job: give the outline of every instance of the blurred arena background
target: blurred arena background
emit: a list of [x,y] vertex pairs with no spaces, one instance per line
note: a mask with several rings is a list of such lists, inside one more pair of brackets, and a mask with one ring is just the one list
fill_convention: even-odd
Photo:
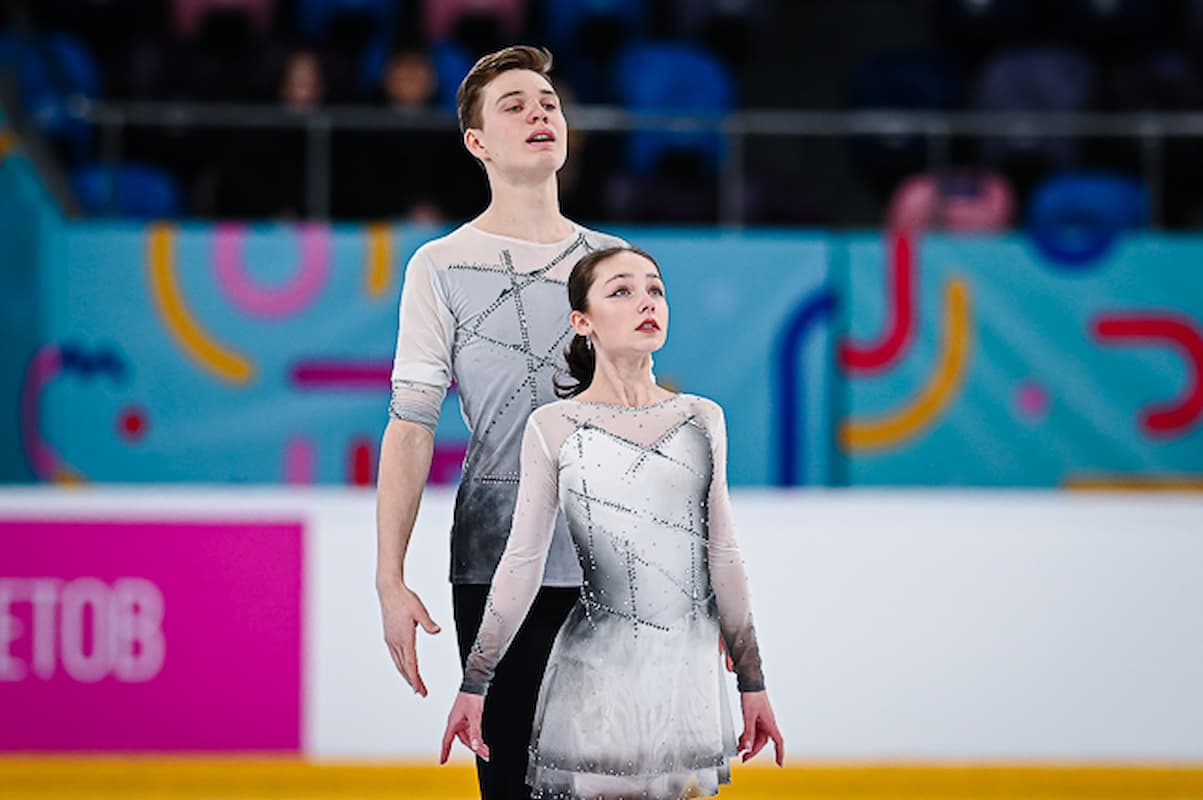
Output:
[[429,699],[411,696],[384,651],[374,590],[374,479],[404,266],[416,247],[484,209],[486,182],[459,145],[453,91],[478,54],[518,41],[549,46],[573,134],[560,194],[567,215],[649,249],[665,267],[673,330],[655,365],[662,383],[717,399],[727,410],[734,500],[776,709],[788,743],[787,769],[740,767],[724,797],[1203,798],[1203,3],[1191,0],[9,0],[0,7],[0,339],[0,698],[0,798],[473,798],[469,761],[435,768],[440,733],[459,677],[445,574],[452,497],[468,435],[450,392],[409,562],[413,583],[447,632],[419,640]]

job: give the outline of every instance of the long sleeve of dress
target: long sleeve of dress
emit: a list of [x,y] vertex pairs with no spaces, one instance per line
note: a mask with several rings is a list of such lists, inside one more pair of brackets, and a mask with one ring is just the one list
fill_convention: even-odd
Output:
[[558,512],[558,483],[557,468],[533,414],[526,423],[521,450],[521,472],[515,509],[507,544],[494,575],[481,626],[468,656],[461,691],[477,694],[486,694],[497,665],[527,614],[541,584]]
[[708,429],[710,434],[713,460],[712,475],[708,499],[709,513],[709,545],[708,562],[719,614],[720,628],[725,644],[734,664],[738,687],[741,692],[761,691],[765,688],[760,655],[753,622],[746,570],[736,539],[726,476],[727,443],[725,421],[721,408],[715,405]]
[[454,318],[436,285],[436,272],[425,254],[420,248],[410,260],[406,269],[399,310],[398,336],[392,373],[392,389],[389,407],[390,417],[414,422],[425,427],[433,433],[436,428],[446,390],[452,379],[452,354],[455,326]]

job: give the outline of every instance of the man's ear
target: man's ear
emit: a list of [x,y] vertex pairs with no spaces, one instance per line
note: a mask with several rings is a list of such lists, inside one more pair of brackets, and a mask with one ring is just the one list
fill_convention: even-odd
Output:
[[472,156],[482,161],[489,161],[489,156],[488,152],[480,138],[478,129],[470,128],[464,132],[464,146]]

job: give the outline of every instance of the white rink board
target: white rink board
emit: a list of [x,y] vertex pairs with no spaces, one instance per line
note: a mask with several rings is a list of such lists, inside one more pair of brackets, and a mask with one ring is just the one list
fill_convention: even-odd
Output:
[[[768,685],[792,760],[1042,760],[1203,761],[1203,495],[987,491],[742,491],[734,494],[735,511],[749,572]],[[430,698],[415,697],[394,670],[382,642],[374,586],[374,494],[356,489],[113,487],[0,489],[0,515],[239,517],[299,518],[307,522],[305,752],[315,758],[436,760],[442,727],[459,679],[447,574],[451,491],[426,492],[406,572],[444,632],[420,640],[419,651]]]

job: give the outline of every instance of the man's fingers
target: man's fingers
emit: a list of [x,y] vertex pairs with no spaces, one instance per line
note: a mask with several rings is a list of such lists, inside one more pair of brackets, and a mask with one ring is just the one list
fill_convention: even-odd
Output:
[[403,674],[416,693],[424,697],[427,696],[427,690],[419,672],[415,646],[411,642],[409,648],[403,647],[402,650]]
[[772,738],[774,743],[776,759],[776,762],[779,767],[783,767],[783,765],[785,755],[783,737],[774,725]]
[[436,634],[440,632],[441,628],[430,616],[428,612],[424,608],[420,608],[416,620],[428,634]]
[[409,682],[408,675],[406,677],[401,656],[397,648],[386,642],[387,648],[395,666],[398,671],[408,683]]

